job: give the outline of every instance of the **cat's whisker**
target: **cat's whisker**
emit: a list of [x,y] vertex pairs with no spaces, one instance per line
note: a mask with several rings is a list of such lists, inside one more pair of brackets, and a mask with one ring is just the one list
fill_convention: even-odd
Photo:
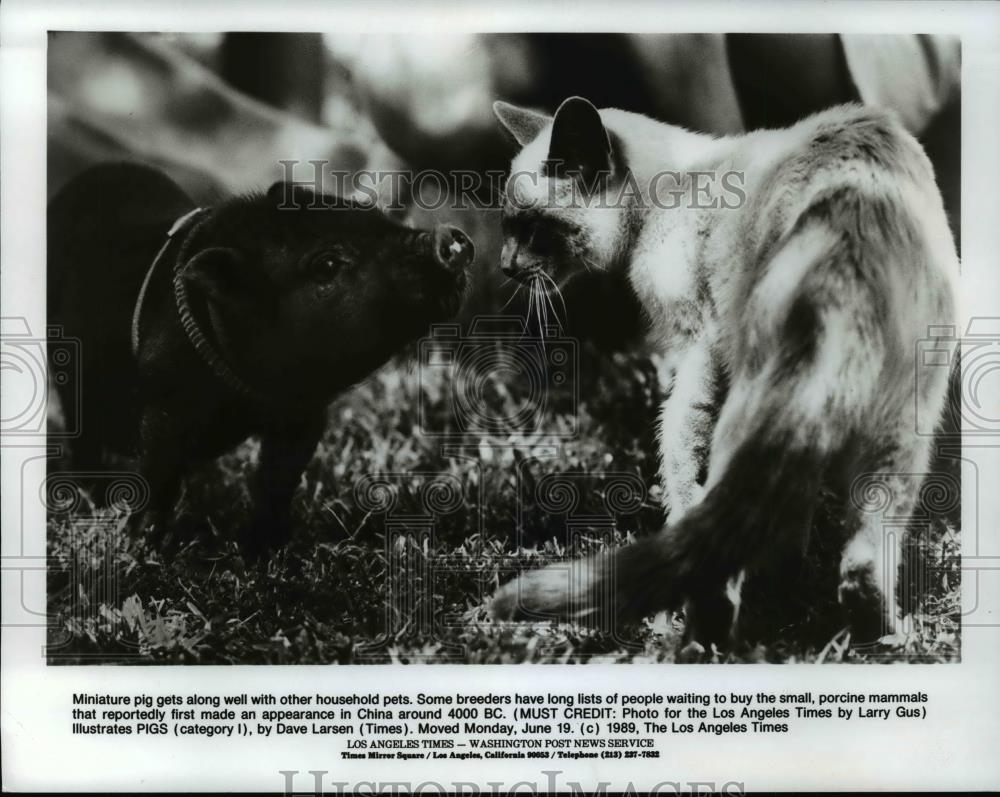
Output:
[[530,330],[530,325],[536,299],[535,297],[534,284],[533,282],[529,284],[529,297],[525,315],[525,327],[521,337],[523,338]]
[[553,281],[553,287],[557,297],[559,300],[563,310],[563,317],[568,320],[568,309],[566,304],[565,299],[560,287]]
[[539,333],[539,337],[544,340],[545,332],[545,328],[542,316],[544,309],[544,305],[542,298],[541,280],[536,274],[532,279],[532,292],[536,295],[535,310],[536,324],[537,322]]
[[501,312],[507,308],[514,300],[518,295],[520,291],[524,286],[522,284],[518,284],[505,304],[501,308]]
[[545,300],[539,302],[544,329],[548,330],[548,307],[550,306],[548,294],[547,290],[541,277],[538,280],[540,299]]
[[[568,312],[564,298],[560,288],[554,279],[548,274],[542,271],[542,275],[551,285],[553,290],[561,303],[563,311],[563,317],[568,318]],[[563,320],[559,315],[551,300],[547,292],[546,297],[559,325],[564,326]]]
[[533,277],[530,282],[531,303],[530,308],[532,316],[537,322],[538,314],[538,310],[537,306],[539,299],[537,289],[537,282]]
[[542,308],[546,310],[546,323],[548,323],[548,310],[551,310],[557,324],[561,328],[563,325],[562,320],[552,302],[549,290],[545,288],[542,289],[542,294],[545,300],[545,304]]
[[540,298],[538,305],[539,318],[538,321],[540,327],[539,332],[539,337],[542,351],[541,364],[542,370],[547,383],[549,378],[548,359],[545,354],[546,342],[548,334],[549,322],[548,311],[546,305],[549,301],[547,292],[544,286],[542,277],[546,274],[541,270],[535,278],[534,283],[537,287]]

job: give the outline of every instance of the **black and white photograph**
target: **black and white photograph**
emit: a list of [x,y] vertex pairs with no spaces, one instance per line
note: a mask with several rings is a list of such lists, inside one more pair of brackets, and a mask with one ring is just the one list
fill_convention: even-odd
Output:
[[[538,791],[621,787],[741,793],[759,788],[928,788],[955,765],[970,789],[995,787],[996,686],[977,675],[997,651],[993,440],[1000,427],[995,219],[998,16],[985,5],[904,2],[916,20],[862,3],[803,4],[785,21],[775,3],[726,15],[735,4],[641,4],[615,21],[606,7],[573,23],[568,6],[290,4],[220,2],[191,13],[152,2],[150,13],[17,3],[0,17],[3,93],[3,303],[4,697],[15,719],[37,698],[75,760],[96,768],[118,743],[154,756],[219,751],[198,789],[244,788],[253,771],[257,790],[318,793],[360,784],[384,758],[405,787],[481,787],[476,762],[519,774]],[[887,743],[915,739],[906,759],[880,771],[873,757],[853,774],[765,767],[776,751]],[[982,733],[956,753],[973,682],[981,683]],[[75,788],[143,788],[128,768],[101,772]],[[34,747],[18,761],[18,784],[65,784],[58,775],[26,776]],[[5,750],[25,750],[18,728],[4,720]],[[156,788],[181,788],[185,775],[173,771]]]
[[48,49],[48,320],[63,336],[49,370],[75,345],[49,424],[67,442],[48,475],[49,611],[64,621],[50,629],[49,662],[202,663],[713,661],[957,661],[960,656],[960,490],[956,344],[961,110],[959,41],[945,36],[517,34],[420,36],[229,33],[211,35],[51,32]]

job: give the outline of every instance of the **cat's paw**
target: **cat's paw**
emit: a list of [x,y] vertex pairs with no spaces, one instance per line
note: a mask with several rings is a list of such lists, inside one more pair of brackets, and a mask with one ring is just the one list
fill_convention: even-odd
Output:
[[838,598],[845,611],[854,641],[862,642],[873,642],[884,636],[895,634],[895,624],[887,606],[887,602],[879,585],[872,566],[847,569],[842,575],[838,590]]

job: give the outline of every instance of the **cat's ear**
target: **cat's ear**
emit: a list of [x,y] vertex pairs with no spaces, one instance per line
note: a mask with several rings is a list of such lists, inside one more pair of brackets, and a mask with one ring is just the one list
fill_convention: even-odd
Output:
[[523,147],[535,139],[541,131],[552,121],[551,117],[526,108],[522,108],[502,101],[496,101],[493,105],[493,110],[502,130],[516,143]]
[[565,172],[581,178],[590,183],[594,177],[603,174],[610,174],[612,162],[612,149],[609,135],[595,106],[583,97],[570,97],[561,104],[555,116],[547,161],[559,172]]

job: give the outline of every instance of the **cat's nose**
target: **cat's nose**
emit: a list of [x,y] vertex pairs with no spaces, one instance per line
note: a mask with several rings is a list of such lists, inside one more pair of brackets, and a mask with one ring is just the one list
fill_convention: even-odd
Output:
[[518,248],[504,245],[501,255],[501,272],[508,277],[515,278],[522,274],[524,270],[518,263],[518,256],[519,252]]

